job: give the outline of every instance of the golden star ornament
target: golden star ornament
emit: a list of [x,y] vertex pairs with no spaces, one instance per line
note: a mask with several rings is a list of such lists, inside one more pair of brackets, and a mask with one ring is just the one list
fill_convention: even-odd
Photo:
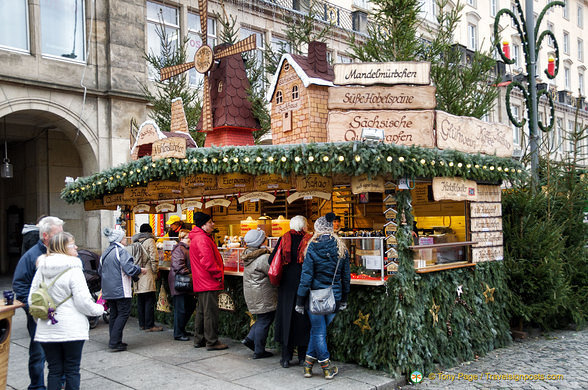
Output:
[[362,333],[366,330],[371,330],[371,328],[369,324],[369,318],[370,314],[369,313],[365,315],[360,311],[359,312],[359,317],[358,319],[354,321],[354,324],[360,327]]

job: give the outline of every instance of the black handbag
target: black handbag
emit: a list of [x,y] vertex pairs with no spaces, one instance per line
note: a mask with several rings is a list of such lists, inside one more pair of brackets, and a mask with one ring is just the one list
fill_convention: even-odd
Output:
[[174,289],[178,292],[193,292],[193,285],[192,278],[191,274],[176,274],[175,276],[174,285]]

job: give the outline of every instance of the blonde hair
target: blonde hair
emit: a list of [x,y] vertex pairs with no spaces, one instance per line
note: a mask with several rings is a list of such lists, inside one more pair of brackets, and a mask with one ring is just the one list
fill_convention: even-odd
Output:
[[47,255],[55,253],[67,254],[67,246],[69,241],[76,241],[73,235],[67,232],[59,232],[50,239],[47,249]]
[[181,240],[185,239],[188,236],[190,232],[190,230],[186,229],[181,229],[178,234],[178,239]]

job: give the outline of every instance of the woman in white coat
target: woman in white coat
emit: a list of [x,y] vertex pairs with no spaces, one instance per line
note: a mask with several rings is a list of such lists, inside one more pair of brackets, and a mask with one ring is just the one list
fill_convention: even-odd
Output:
[[[47,250],[47,254],[40,256],[37,261],[37,269],[31,285],[31,293],[36,290],[40,283],[44,281],[48,286],[56,279],[54,285],[49,289],[49,293],[56,304],[63,302],[57,309],[54,317],[56,322],[41,320],[37,320],[37,330],[35,336],[35,341],[39,342],[44,350],[49,370],[47,385],[47,390],[61,389],[61,378],[65,376],[65,390],[80,389],[80,365],[84,341],[89,339],[89,324],[87,316],[98,316],[103,314],[104,310],[103,306],[95,303],[90,294],[83,274],[81,260],[77,257],[77,247],[73,236],[66,232],[60,232],[50,240]],[[29,306],[31,303],[31,294],[29,294]]]

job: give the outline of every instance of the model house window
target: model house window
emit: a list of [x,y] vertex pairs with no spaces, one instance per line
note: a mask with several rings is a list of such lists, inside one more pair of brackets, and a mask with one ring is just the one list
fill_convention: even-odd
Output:
[[584,61],[583,50],[583,41],[582,39],[578,39],[577,42],[577,46],[578,60],[580,61]]
[[565,54],[569,54],[570,46],[569,37],[569,33],[564,31],[563,36],[563,50]]
[[4,47],[18,50],[29,51],[28,20],[28,13],[27,0],[13,0],[9,1],[4,1],[0,2],[0,47]]
[[477,26],[473,24],[469,23],[467,28],[468,34],[468,48],[472,50],[477,50]]
[[276,96],[276,104],[281,104],[283,101],[283,96],[282,91],[277,91]]
[[82,0],[40,0],[41,38],[41,49],[43,54],[62,58],[66,58],[79,61],[85,61],[85,19],[84,6],[85,2]]
[[578,27],[583,28],[583,8],[582,6],[578,6],[577,9],[577,25]]
[[[147,42],[149,54],[163,56],[160,34],[164,29],[168,42],[172,45],[171,50],[176,50],[179,40],[179,22],[178,9],[174,7],[147,1]],[[149,64],[149,77],[155,79],[159,79],[159,72]]]
[[[188,38],[187,52],[186,53],[188,61],[192,61],[197,50],[202,46],[200,17],[199,14],[189,12],[187,20]],[[207,43],[212,49],[216,45],[217,39],[217,26],[216,19],[208,18],[207,31]],[[195,86],[200,84],[203,79],[203,75],[199,73],[194,69],[189,70],[189,81],[191,85]]]
[[299,95],[298,86],[296,85],[295,84],[292,88],[292,100],[294,100],[298,99]]
[[568,67],[564,67],[564,81],[566,90],[571,90],[570,70],[570,68]]

